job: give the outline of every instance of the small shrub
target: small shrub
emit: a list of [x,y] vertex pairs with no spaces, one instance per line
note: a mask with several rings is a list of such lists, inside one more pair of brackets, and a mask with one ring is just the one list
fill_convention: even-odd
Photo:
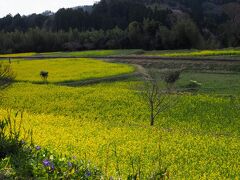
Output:
[[41,77],[44,82],[47,82],[48,77],[49,73],[46,71],[41,71],[40,74]]
[[184,69],[172,70],[169,69],[165,70],[162,72],[161,79],[165,82],[167,87],[169,91],[172,90],[173,86],[176,82],[178,80],[179,80],[181,74],[183,70]]
[[162,79],[163,79],[165,83],[170,84],[174,84],[180,77],[180,75],[182,71],[180,70],[167,70],[163,72],[163,74]]

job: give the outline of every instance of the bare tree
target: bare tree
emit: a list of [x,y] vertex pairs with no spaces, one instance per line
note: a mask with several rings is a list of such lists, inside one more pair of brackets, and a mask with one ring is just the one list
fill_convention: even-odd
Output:
[[175,95],[171,90],[171,92],[167,89],[162,87],[163,85],[159,83],[156,72],[155,72],[152,70],[149,71],[144,73],[143,74],[143,84],[140,88],[141,94],[143,98],[147,103],[150,114],[150,124],[152,127],[155,123],[155,120],[160,113],[172,107],[176,104],[177,100]]
[[4,64],[0,63],[0,89],[3,89],[7,87],[14,81],[15,77],[15,75],[12,70],[10,65],[6,64]]

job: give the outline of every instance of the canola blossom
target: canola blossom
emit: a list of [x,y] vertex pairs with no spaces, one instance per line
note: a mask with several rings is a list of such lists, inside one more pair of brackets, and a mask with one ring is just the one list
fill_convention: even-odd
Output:
[[96,78],[101,78],[105,77],[118,75],[122,74],[131,73],[134,71],[134,67],[122,64],[112,63],[107,63],[100,60],[86,59],[82,59],[76,58],[78,59],[58,59],[36,60],[12,60],[11,66],[16,75],[16,81],[32,82],[37,83],[42,82],[41,76],[38,74],[42,71],[48,72],[48,76],[47,81],[50,83],[65,82],[78,81]]
[[[120,82],[103,83],[79,87],[69,87],[50,84],[39,85],[28,82],[17,82],[10,88],[5,90],[4,95],[0,102],[0,118],[7,117],[7,109],[12,109],[12,114],[17,111],[23,111],[23,124],[26,129],[32,129],[34,143],[38,145],[36,151],[43,146],[55,152],[79,159],[87,160],[101,170],[104,175],[110,179],[125,178],[136,173],[141,172],[142,177],[149,177],[154,173],[165,168],[169,177],[175,179],[213,179],[236,178],[240,176],[240,151],[240,127],[239,110],[229,97],[204,93],[200,94],[182,93],[178,95],[178,103],[174,106],[160,114],[154,127],[149,127],[149,114],[146,102],[139,95],[139,90],[134,88],[140,81],[127,80]],[[53,171],[55,166],[52,162],[52,156],[43,160],[42,164]],[[84,174],[86,178],[92,175],[92,171],[85,170]],[[66,161],[65,165],[71,168],[74,164],[70,161]],[[109,68],[108,74],[115,73],[115,68]],[[60,76],[55,81],[62,80]],[[22,117],[16,117],[19,121]],[[114,64],[117,69],[118,64]],[[90,75],[92,70],[89,70]]]

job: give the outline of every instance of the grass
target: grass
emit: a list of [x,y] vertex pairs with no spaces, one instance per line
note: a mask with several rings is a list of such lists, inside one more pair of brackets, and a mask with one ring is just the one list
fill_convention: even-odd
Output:
[[[4,97],[0,102],[0,116],[6,116],[6,109],[23,110],[25,127],[33,129],[34,143],[62,154],[89,160],[98,167],[109,179],[111,175],[116,178],[121,177],[125,180],[128,175],[134,175],[140,172],[143,179],[166,168],[170,178],[175,179],[234,179],[240,176],[240,169],[238,165],[240,161],[240,143],[239,94],[239,89],[228,88],[230,81],[238,86],[239,74],[222,74],[185,72],[182,76],[177,86],[184,86],[191,80],[196,80],[204,84],[199,94],[183,93],[178,95],[178,104],[159,116],[154,127],[149,127],[149,116],[146,104],[139,95],[139,91],[133,88],[141,82],[132,80],[110,83],[105,83],[80,87],[68,87],[51,84],[45,85],[33,84],[29,82],[17,82],[10,88],[4,91]],[[27,71],[21,71],[22,76],[36,66],[39,61],[21,61],[20,64],[28,62]],[[64,68],[69,60],[60,60],[55,63],[61,62],[57,69]],[[112,74],[116,70],[108,68],[108,73]],[[235,102],[229,95],[237,97]],[[218,91],[208,90],[211,86]],[[94,70],[89,70],[86,74],[90,74]],[[74,66],[70,67],[76,71]]]
[[199,57],[216,56],[239,56],[240,54],[240,49],[223,49],[221,50],[189,50],[165,51],[150,51],[145,53],[145,55],[155,56],[168,57]]
[[27,56],[33,56],[37,54],[34,52],[30,52],[28,53],[22,53],[8,54],[0,54],[0,57],[27,57],[25,56],[29,57]]
[[99,60],[87,59],[50,59],[46,60],[33,60],[35,61],[27,60],[13,60],[11,65],[13,69],[17,76],[16,81],[42,82],[40,75],[40,71],[44,70],[49,72],[48,82],[52,83],[61,82],[72,81],[76,81],[96,78],[100,78],[104,77],[117,75],[121,74],[130,73],[134,71],[134,67],[129,66],[121,64],[111,63],[107,63]]
[[197,81],[198,82],[202,84],[201,88],[199,90],[200,93],[206,93],[229,94],[233,95],[235,94],[239,94],[240,84],[240,73],[232,73],[224,72],[220,73],[208,72],[186,72],[181,75],[180,81],[176,83],[179,87],[183,87],[188,85],[191,80]]
[[230,48],[226,49],[206,50],[196,50],[192,49],[188,50],[166,50],[146,51],[138,49],[130,49],[108,50],[88,50],[84,51],[62,52],[55,52],[37,53],[33,52],[29,53],[5,54],[0,55],[0,57],[27,57],[38,56],[42,57],[46,56],[49,57],[49,56],[56,57],[54,56],[61,57],[99,57],[114,56],[118,56],[139,55],[153,56],[170,57],[223,57],[228,57],[235,58],[240,56],[240,49],[238,48]]
[[131,50],[125,49],[127,50],[94,50],[84,51],[66,52],[55,52],[45,53],[41,53],[38,55],[49,56],[59,56],[82,57],[95,57],[110,56],[123,55],[127,55],[134,54],[140,51],[141,50],[137,50],[133,49]]
[[25,53],[7,54],[0,54],[0,57],[29,57],[36,56],[45,57],[43,56],[52,57],[66,57],[97,57],[112,56],[116,56],[136,54],[140,52],[141,52],[141,50],[135,49],[122,49],[118,50],[92,50],[82,51],[64,52],[55,52],[37,53],[33,52],[29,53]]

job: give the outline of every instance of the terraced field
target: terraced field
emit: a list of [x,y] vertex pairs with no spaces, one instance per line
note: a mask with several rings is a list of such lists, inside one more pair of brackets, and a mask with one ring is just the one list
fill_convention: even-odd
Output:
[[130,73],[134,71],[134,67],[121,64],[111,63],[107,63],[102,61],[98,61],[91,59],[48,59],[46,60],[33,60],[35,61],[27,60],[13,60],[11,65],[13,70],[16,74],[16,80],[19,81],[42,82],[40,75],[40,71],[45,71],[49,72],[48,82],[53,83],[60,82],[77,81],[89,79],[105,77],[123,74]]
[[4,54],[0,55],[0,58],[9,57],[91,57],[96,57],[123,56],[123,57],[130,56],[146,56],[146,59],[148,56],[169,57],[179,58],[186,57],[190,57],[197,58],[195,57],[215,58],[213,57],[220,58],[228,58],[239,59],[240,53],[240,49],[238,48],[228,48],[228,49],[206,50],[164,50],[146,51],[139,49],[134,49],[112,50],[96,50],[84,51],[62,52],[57,52],[37,53],[33,52],[27,53],[8,54]]
[[0,54],[0,57],[4,58],[5,57],[20,57],[31,56],[29,57],[36,55],[36,53],[32,52],[28,52],[30,53],[23,53],[9,54]]
[[229,49],[211,50],[181,50],[175,51],[177,50],[168,51],[170,50],[162,51],[149,51],[145,52],[145,55],[152,56],[170,57],[214,57],[214,56],[218,57],[222,57],[224,56],[229,57],[233,57],[237,56],[239,59],[240,53],[240,49],[236,48],[237,49]]
[[0,54],[0,58],[9,57],[97,57],[116,56],[124,56],[133,54],[137,54],[140,52],[142,52],[142,50],[134,49],[130,50],[126,49],[122,50],[95,50],[83,51],[65,52],[56,52],[38,53],[34,52],[26,53],[6,54]]
[[[198,93],[183,92],[177,95],[178,103],[159,116],[154,127],[149,127],[149,114],[146,102],[141,98],[139,90],[134,87],[142,82],[135,78],[117,82],[103,83],[77,87],[69,87],[52,84],[32,84],[41,80],[38,72],[46,68],[50,72],[49,81],[53,82],[79,80],[87,78],[96,78],[100,76],[109,76],[133,72],[135,68],[131,66],[84,59],[78,60],[74,59],[70,60],[60,59],[62,60],[18,61],[12,63],[14,69],[17,74],[17,82],[10,88],[6,90],[0,104],[0,115],[5,117],[7,108],[16,111],[24,111],[23,115],[25,127],[32,129],[35,144],[54,150],[54,151],[90,161],[98,167],[108,177],[125,179],[129,175],[140,174],[142,179],[151,177],[155,173],[166,170],[168,177],[174,179],[215,179],[236,178],[240,177],[240,155],[239,151],[240,145],[240,131],[239,97],[240,91],[238,87],[240,74],[197,73],[189,72],[183,73],[177,86],[182,88],[191,80],[196,80],[202,83],[202,87]],[[229,78],[232,84],[236,84],[236,88],[228,88]]]
[[84,51],[66,52],[59,52],[41,53],[37,55],[44,56],[59,56],[76,57],[98,57],[115,56],[124,56],[128,55],[135,54],[141,51],[141,50],[134,49],[130,50],[126,49],[127,50],[96,50]]

